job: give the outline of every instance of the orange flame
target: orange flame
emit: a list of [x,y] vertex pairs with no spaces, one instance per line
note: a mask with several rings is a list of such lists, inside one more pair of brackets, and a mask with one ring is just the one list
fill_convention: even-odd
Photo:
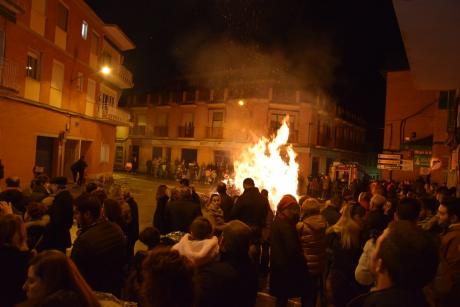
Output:
[[[233,181],[235,187],[241,191],[243,190],[243,180],[248,177],[252,178],[259,189],[266,189],[269,193],[269,200],[273,211],[276,211],[276,206],[284,194],[289,194],[297,196],[298,176],[299,164],[295,161],[296,155],[291,145],[287,145],[289,135],[288,116],[283,121],[282,125],[277,132],[275,137],[271,140],[263,137],[254,145],[245,149],[238,160],[234,162],[235,177]],[[284,146],[287,156],[284,160],[280,152]]]

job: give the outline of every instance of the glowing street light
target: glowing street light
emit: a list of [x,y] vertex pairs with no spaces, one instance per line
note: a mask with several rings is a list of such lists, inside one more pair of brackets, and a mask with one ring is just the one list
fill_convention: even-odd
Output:
[[102,74],[107,76],[108,75],[111,73],[111,68],[107,66],[103,66],[101,69],[101,72]]
[[244,106],[245,105],[245,101],[243,100],[239,100],[238,103],[239,106]]

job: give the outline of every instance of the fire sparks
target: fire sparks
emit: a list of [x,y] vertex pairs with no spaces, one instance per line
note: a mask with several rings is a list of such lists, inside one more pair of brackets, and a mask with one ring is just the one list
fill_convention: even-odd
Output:
[[[286,117],[273,139],[269,139],[262,137],[257,143],[243,151],[239,159],[234,162],[235,177],[233,182],[236,188],[243,191],[243,180],[249,177],[253,179],[259,189],[264,189],[268,190],[270,203],[275,212],[276,206],[284,194],[288,194],[297,195],[298,175],[299,164],[295,161],[296,155],[291,145],[287,145],[289,135],[288,118]],[[282,150],[286,152],[286,156],[283,160]]]

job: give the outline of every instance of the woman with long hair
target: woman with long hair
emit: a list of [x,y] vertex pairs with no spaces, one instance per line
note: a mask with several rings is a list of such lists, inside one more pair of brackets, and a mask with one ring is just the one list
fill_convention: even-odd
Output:
[[327,233],[327,249],[330,267],[326,283],[327,287],[329,300],[337,307],[344,306],[353,298],[365,290],[355,281],[355,270],[362,252],[362,239],[363,219],[365,215],[365,210],[357,203],[351,202],[346,204],[342,209],[342,215],[336,224],[328,228]]
[[169,198],[167,191],[168,189],[166,185],[161,185],[157,188],[156,197],[156,207],[153,220],[153,226],[159,230],[161,234],[165,234],[168,232],[167,227],[167,225],[165,217],[165,211]]
[[28,306],[40,306],[99,307],[100,303],[91,289],[79,272],[72,260],[67,257],[62,252],[55,250],[48,250],[40,253],[30,261],[27,275],[27,279],[23,287],[29,300],[23,305]]
[[22,289],[22,285],[26,279],[28,262],[31,256],[27,246],[27,238],[25,226],[20,216],[12,214],[8,214],[0,217],[0,301],[0,305],[5,306],[13,306],[26,298]]

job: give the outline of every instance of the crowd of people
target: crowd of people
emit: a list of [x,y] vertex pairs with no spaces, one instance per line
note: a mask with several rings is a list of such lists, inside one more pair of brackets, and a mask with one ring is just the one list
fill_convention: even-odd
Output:
[[[160,185],[156,193],[156,206],[151,225],[139,231],[139,216],[137,203],[127,188],[113,183],[88,182],[79,194],[70,193],[66,177],[49,178],[41,174],[24,190],[18,178],[6,178],[6,187],[0,195],[0,306],[102,306],[109,301],[114,306],[178,307],[255,306],[260,292],[266,289],[275,299],[276,306],[287,306],[290,299],[299,299],[301,306],[458,306],[460,299],[460,202],[455,190],[418,181],[398,183],[389,181],[350,185],[342,190],[319,191],[310,189],[302,196],[284,195],[277,205],[270,206],[268,190],[260,190],[251,178],[244,179],[242,194],[229,196],[225,183],[217,182],[215,192],[207,196],[197,194],[187,178],[182,178],[176,188]],[[78,229],[77,236],[72,241],[71,230],[76,225]],[[143,248],[135,250],[136,241],[142,242]],[[332,188],[325,181],[321,186]]]

